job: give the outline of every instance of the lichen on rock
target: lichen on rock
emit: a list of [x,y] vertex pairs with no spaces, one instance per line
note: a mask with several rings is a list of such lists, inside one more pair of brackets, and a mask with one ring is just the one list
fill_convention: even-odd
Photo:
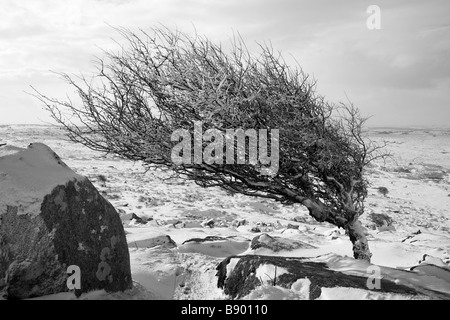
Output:
[[[68,266],[75,265],[81,269],[81,289],[77,290],[76,294],[101,289],[112,292],[125,290],[132,287],[129,254],[124,230],[119,215],[111,204],[103,198],[88,179],[75,173],[47,146],[40,144],[33,144],[26,150],[0,158],[0,172],[4,173],[4,180],[0,180],[0,212],[2,204],[6,209],[1,216],[0,233],[0,289],[7,298],[27,298],[68,291],[66,283]],[[10,185],[5,187],[5,181]]]

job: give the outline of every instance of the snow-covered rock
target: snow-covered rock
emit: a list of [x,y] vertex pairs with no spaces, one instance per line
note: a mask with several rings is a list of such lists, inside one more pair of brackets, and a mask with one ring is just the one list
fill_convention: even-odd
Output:
[[421,264],[425,264],[434,265],[440,267],[449,268],[449,265],[444,262],[443,260],[437,257],[426,254],[425,254],[419,262]]
[[168,248],[175,248],[177,245],[175,241],[169,236],[163,233],[156,231],[151,232],[137,233],[128,235],[127,240],[129,248],[150,248],[158,246],[162,246]]
[[381,227],[387,227],[392,225],[393,223],[393,219],[386,214],[381,213],[370,213],[369,215],[369,219],[374,223],[376,227],[380,228]]
[[138,216],[134,213],[127,213],[129,214],[125,214],[120,217],[122,221],[122,222],[130,224],[128,223],[131,223],[133,221],[138,224],[145,224],[148,222],[142,218]]
[[227,256],[240,254],[246,251],[249,246],[249,242],[246,240],[219,237],[217,236],[208,236],[204,238],[195,238],[184,241],[183,244],[178,247],[179,253],[199,253],[210,256],[215,257],[227,257]]
[[239,226],[244,226],[248,223],[246,219],[236,219],[232,221],[231,225],[236,228],[241,227]]
[[88,179],[74,172],[46,145],[39,143],[33,143],[26,149],[0,157],[0,281],[0,291],[4,291],[7,298],[27,298],[69,291],[67,284],[68,267],[74,265],[80,268],[81,289],[76,289],[77,294],[94,290],[121,291],[132,287],[129,255],[124,230],[119,216],[112,205],[103,198]]
[[[401,284],[397,284],[390,280],[380,279],[381,289],[372,289],[368,287],[367,274],[356,275],[332,270],[326,263],[313,261],[306,258],[302,258],[271,256],[248,255],[246,256],[232,256],[227,258],[218,265],[218,287],[223,288],[225,294],[229,295],[232,299],[243,298],[249,295],[255,299],[260,289],[270,287],[279,291],[284,291],[281,296],[286,297],[293,296],[297,298],[314,300],[320,297],[325,288],[344,287],[363,290],[365,292],[372,290],[373,292],[394,293],[412,296],[421,294],[414,289]],[[232,267],[228,266],[232,261]]]
[[419,265],[414,266],[409,269],[422,275],[433,276],[437,278],[441,279],[450,284],[450,266],[441,259],[427,254],[426,253],[420,261],[419,260]]
[[448,300],[450,293],[449,278],[443,267],[434,266],[433,273],[413,272],[374,265],[367,262],[333,254],[329,254],[311,258],[252,255],[229,256],[218,265],[217,281],[218,287],[223,289],[225,294],[232,299],[292,299],[424,299],[439,299]]
[[301,241],[293,240],[289,238],[271,236],[265,233],[259,235],[252,239],[251,244],[251,249],[256,250],[262,248],[268,250],[272,252],[277,252],[287,250],[285,251],[290,251],[301,248],[308,249],[316,248],[315,247],[307,243]]

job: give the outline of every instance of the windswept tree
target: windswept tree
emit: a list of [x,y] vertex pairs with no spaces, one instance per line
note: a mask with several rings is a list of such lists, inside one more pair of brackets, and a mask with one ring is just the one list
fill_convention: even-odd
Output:
[[[70,139],[94,150],[115,154],[127,159],[141,161],[148,166],[156,166],[170,170],[176,175],[193,180],[202,187],[218,186],[234,193],[272,199],[288,204],[299,203],[306,207],[312,217],[321,222],[325,221],[345,229],[353,245],[354,258],[370,260],[371,254],[359,217],[363,213],[368,184],[364,177],[364,168],[368,163],[381,156],[380,147],[363,137],[363,125],[366,120],[352,104],[332,104],[314,92],[315,84],[298,66],[292,67],[268,45],[260,45],[257,54],[251,54],[240,37],[234,37],[228,50],[202,36],[187,34],[162,27],[136,33],[126,29],[117,29],[125,43],[118,52],[108,51],[95,63],[97,75],[91,79],[61,74],[62,79],[75,88],[80,98],[80,103],[52,98],[36,91],[36,96],[44,103],[54,119],[66,129]],[[255,151],[260,155],[270,150],[272,163],[271,169],[267,169],[267,158],[254,159]],[[250,146],[243,149],[239,143],[243,130]],[[261,134],[257,144],[252,134],[256,132],[266,134],[266,142]],[[229,129],[235,130],[230,144],[221,143],[230,139]]]

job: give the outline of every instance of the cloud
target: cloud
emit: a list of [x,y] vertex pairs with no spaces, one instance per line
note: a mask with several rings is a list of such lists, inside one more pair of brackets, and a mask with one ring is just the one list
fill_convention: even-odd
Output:
[[[381,9],[381,30],[368,30],[366,26],[367,8],[373,2],[344,0],[340,1],[322,0],[313,1],[285,0],[231,0],[225,1],[191,0],[77,0],[70,1],[50,0],[3,0],[0,16],[0,96],[7,97],[8,106],[1,105],[11,119],[19,119],[17,111],[25,105],[36,106],[36,102],[29,97],[19,94],[31,84],[44,87],[56,95],[63,95],[67,89],[61,84],[59,78],[48,73],[49,70],[80,74],[93,72],[92,60],[95,55],[101,55],[101,49],[118,49],[112,38],[120,38],[110,26],[147,29],[160,23],[192,33],[196,31],[212,39],[226,44],[235,31],[240,33],[253,53],[257,48],[256,42],[270,41],[275,50],[281,50],[289,62],[294,63],[291,54],[298,61],[303,69],[317,79],[319,92],[334,101],[345,99],[345,92],[365,111],[372,113],[391,108],[390,112],[412,110],[409,115],[428,122],[438,122],[446,115],[443,104],[449,99],[446,86],[450,80],[450,42],[450,30],[447,14],[450,4],[447,0],[433,0],[425,2],[420,0],[376,1]],[[423,116],[421,104],[429,101],[436,116]]]

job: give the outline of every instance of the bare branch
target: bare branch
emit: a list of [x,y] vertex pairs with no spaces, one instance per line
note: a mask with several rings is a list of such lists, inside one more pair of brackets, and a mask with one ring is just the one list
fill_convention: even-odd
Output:
[[[204,187],[220,187],[226,190],[246,195],[271,199],[285,203],[299,203],[306,206],[315,219],[348,228],[363,211],[363,203],[367,193],[367,182],[364,178],[364,167],[371,162],[388,156],[384,148],[386,144],[377,144],[365,137],[363,131],[366,120],[351,103],[331,104],[315,91],[316,82],[299,68],[289,66],[280,52],[276,52],[270,43],[259,44],[259,55],[251,54],[240,35],[233,35],[230,52],[225,52],[222,46],[197,33],[193,36],[161,26],[136,33],[123,28],[115,28],[127,45],[119,45],[119,51],[104,51],[104,57],[95,59],[97,74],[90,79],[71,76],[64,73],[57,74],[78,93],[79,103],[68,99],[63,101],[44,95],[33,87],[33,95],[43,103],[52,116],[66,131],[70,139],[94,150],[114,154],[133,161],[142,161],[148,168],[156,168],[173,172],[173,177],[187,178]],[[265,176],[260,173],[261,163],[249,164],[226,163],[225,152],[222,161],[210,164],[192,162],[175,165],[172,160],[172,150],[176,143],[170,140],[172,133],[181,128],[194,141],[194,121],[202,121],[203,131],[215,129],[221,132],[225,141],[225,129],[262,129],[266,130],[279,129],[279,166],[275,176]],[[193,161],[194,146],[190,144],[189,157]],[[250,151],[245,147],[245,160],[250,158]],[[208,143],[202,140],[202,151]],[[232,150],[237,154],[237,145]]]

